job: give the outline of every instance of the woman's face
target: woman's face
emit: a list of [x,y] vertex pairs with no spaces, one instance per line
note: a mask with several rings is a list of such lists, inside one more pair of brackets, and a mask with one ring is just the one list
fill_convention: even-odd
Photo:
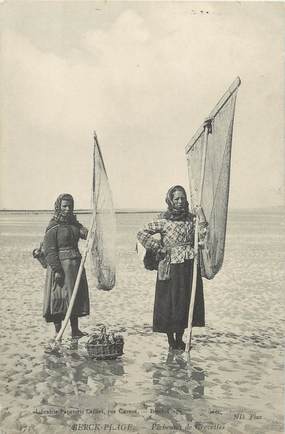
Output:
[[175,190],[173,194],[173,198],[172,199],[174,207],[174,208],[178,209],[182,209],[185,207],[186,201],[186,197],[182,190]]
[[68,200],[62,200],[61,203],[61,213],[66,216],[71,214],[72,212],[72,202]]

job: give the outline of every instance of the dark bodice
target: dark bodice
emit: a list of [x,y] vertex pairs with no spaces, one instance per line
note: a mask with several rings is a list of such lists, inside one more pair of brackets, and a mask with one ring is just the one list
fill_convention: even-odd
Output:
[[87,229],[80,224],[76,225],[64,223],[49,226],[45,234],[43,248],[46,260],[48,264],[55,271],[61,272],[62,270],[61,261],[67,259],[80,258],[80,254],[78,248],[78,242],[80,238],[86,239],[87,233]]
[[80,230],[78,226],[75,226],[67,224],[61,224],[57,229],[57,244],[59,249],[66,248],[76,248],[78,247],[78,243],[80,236]]

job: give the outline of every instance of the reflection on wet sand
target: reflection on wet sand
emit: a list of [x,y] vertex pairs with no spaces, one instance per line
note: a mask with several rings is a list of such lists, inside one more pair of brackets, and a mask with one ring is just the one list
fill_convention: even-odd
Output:
[[[45,351],[43,358],[43,364],[44,370],[49,377],[49,384],[51,388],[54,383],[54,392],[60,396],[66,394],[62,390],[61,384],[64,388],[72,386],[74,393],[77,397],[79,394],[98,391],[102,392],[110,387],[115,385],[117,377],[125,374],[122,359],[103,361],[99,362],[93,359],[89,358],[87,353],[82,354],[79,348],[78,340],[71,340],[66,343],[53,348],[49,351]],[[100,384],[100,387],[95,387],[96,384]]]
[[191,359],[190,353],[187,355],[183,353],[172,351],[170,351],[167,356],[166,362],[165,362],[168,367],[170,375],[176,378],[178,373],[180,380],[184,382],[185,388],[185,392],[188,392],[193,399],[202,398],[204,395],[204,384],[205,374],[203,370],[197,366],[194,365]]
[[191,358],[184,353],[174,351],[170,351],[167,355],[166,360],[160,363],[153,364],[153,372],[152,379],[156,396],[154,400],[154,407],[152,411],[155,416],[154,419],[162,421],[167,426],[179,427],[182,424],[189,423],[193,421],[192,409],[194,405],[193,400],[204,398],[204,385],[205,375],[204,370],[192,363]]
[[[82,350],[83,346],[79,346],[78,341],[74,340],[70,341],[52,348],[44,353],[43,358],[43,376],[48,384],[49,390],[49,398],[48,402],[42,402],[42,404],[54,405],[58,408],[68,408],[69,417],[72,409],[72,422],[80,420],[82,414],[92,417],[96,412],[96,419],[106,416],[105,410],[107,400],[109,408],[115,407],[116,403],[112,396],[112,392],[119,378],[125,374],[123,363],[120,359],[104,361],[97,361],[88,357],[88,353]],[[61,414],[57,414],[57,421],[59,421]],[[77,414],[75,409],[78,409]]]
[[[130,419],[130,415],[122,414],[122,409],[129,411],[130,405],[122,405],[121,409],[117,408],[117,394],[121,392],[127,377],[125,372],[123,359],[96,362],[88,357],[86,352],[84,357],[78,341],[72,341],[53,349],[48,353],[44,353],[44,376],[49,385],[49,394],[54,397],[45,404],[69,408],[69,416],[75,422],[81,420],[84,413],[84,421],[88,415],[86,407],[94,412],[89,416],[93,416],[96,410],[96,421],[111,420],[125,422]],[[168,353],[164,359],[157,363],[151,363],[149,391],[152,396],[151,400],[145,401],[146,406],[140,407],[141,411],[134,407],[135,412],[134,417],[136,426],[143,430],[146,424],[151,427],[153,423],[163,423],[170,426],[179,426],[194,422],[192,412],[195,400],[202,399],[204,395],[204,386],[205,372],[183,353],[173,351]],[[109,410],[116,409],[111,416],[106,411],[106,403]],[[60,422],[61,415],[57,415],[57,421]]]

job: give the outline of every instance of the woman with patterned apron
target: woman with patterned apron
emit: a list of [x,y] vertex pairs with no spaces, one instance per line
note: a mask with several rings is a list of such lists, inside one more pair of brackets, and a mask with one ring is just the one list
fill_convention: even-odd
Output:
[[[185,190],[182,186],[175,185],[168,192],[166,198],[168,209],[155,220],[147,224],[137,235],[138,240],[146,249],[154,252],[158,261],[158,268],[155,295],[153,318],[153,331],[167,334],[170,349],[185,350],[185,344],[182,339],[185,330],[188,326],[188,317],[191,294],[194,257],[194,233],[196,216],[199,217],[199,237],[200,243],[207,233],[207,223],[201,206],[195,209],[195,215],[189,212],[189,207]],[[198,267],[197,283],[192,326],[201,327],[205,325],[205,320],[203,286],[200,270]],[[160,241],[152,236],[160,233]]]

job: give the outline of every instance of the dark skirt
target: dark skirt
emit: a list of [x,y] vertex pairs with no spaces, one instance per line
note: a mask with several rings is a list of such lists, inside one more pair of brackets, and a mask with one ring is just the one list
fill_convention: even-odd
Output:
[[[55,274],[48,265],[44,290],[43,315],[47,322],[59,322],[63,320],[67,311],[74,287],[80,263],[80,258],[75,258],[73,259],[66,259],[61,261],[64,274],[64,282],[62,287],[55,282],[54,277]],[[83,268],[83,271],[80,282],[74,305],[72,310],[71,317],[80,317],[89,315],[90,308],[88,287],[85,270]]]
[[[170,280],[156,280],[156,286],[153,319],[153,331],[166,333],[169,332],[183,331],[188,325],[189,308],[192,288],[193,260],[188,260],[183,263],[175,264],[170,264]],[[203,293],[203,284],[199,268],[198,267],[196,292],[193,315],[192,326],[197,327],[205,326],[204,296]]]

